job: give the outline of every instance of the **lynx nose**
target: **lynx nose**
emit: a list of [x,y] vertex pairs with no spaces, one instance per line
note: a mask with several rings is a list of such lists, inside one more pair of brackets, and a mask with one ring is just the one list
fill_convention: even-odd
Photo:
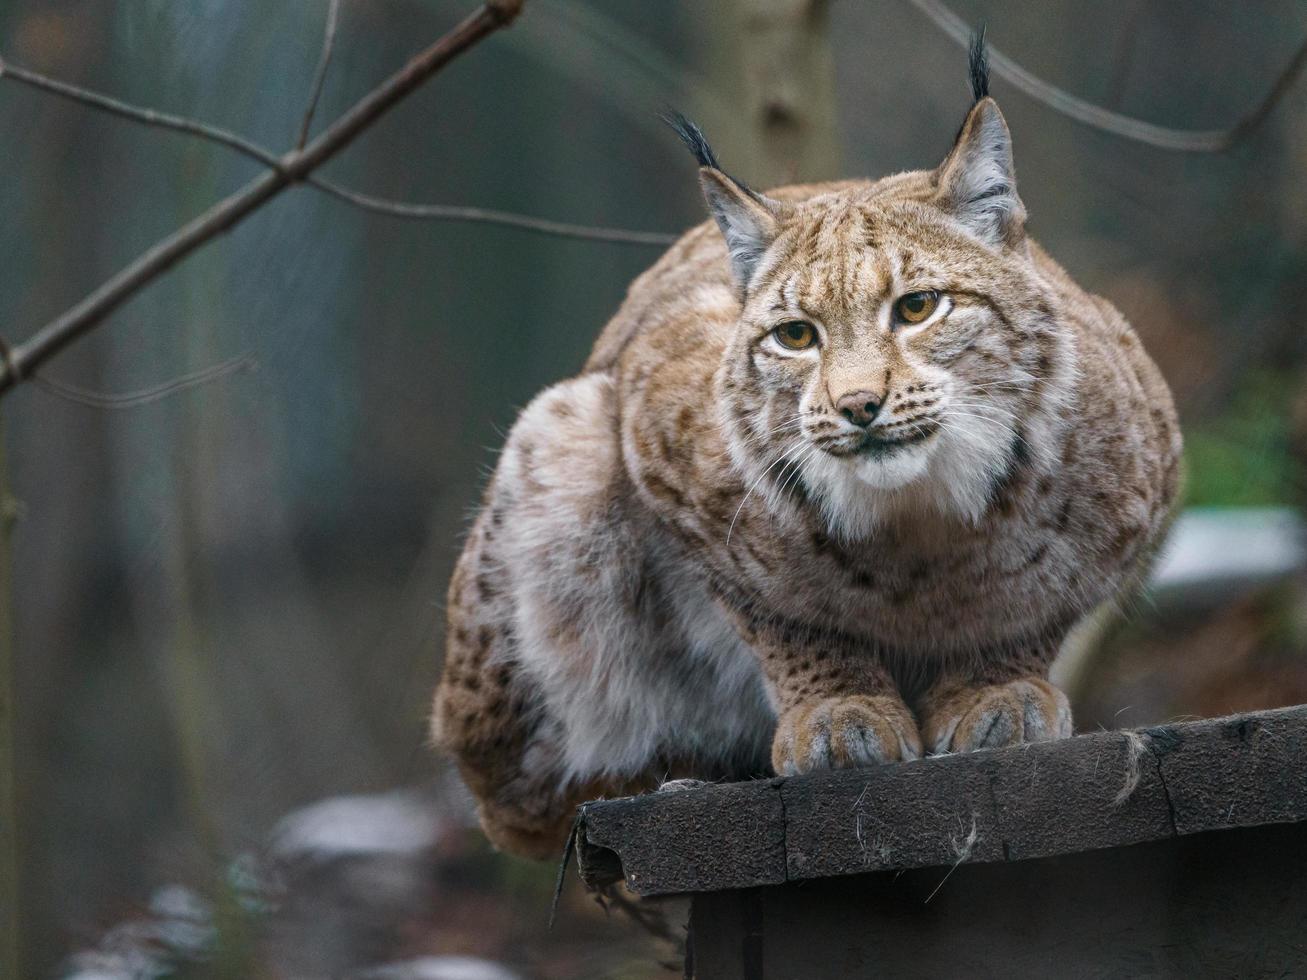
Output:
[[850,422],[861,427],[866,427],[874,420],[883,402],[881,397],[869,391],[862,390],[846,394],[838,400],[836,407],[840,414]]

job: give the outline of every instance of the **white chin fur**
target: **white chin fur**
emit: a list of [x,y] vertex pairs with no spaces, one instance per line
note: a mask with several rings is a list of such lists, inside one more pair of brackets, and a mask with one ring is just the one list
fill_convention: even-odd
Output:
[[904,486],[926,473],[933,446],[930,442],[919,445],[905,447],[890,455],[881,457],[859,456],[851,460],[853,472],[860,481],[875,489],[890,490]]
[[1005,469],[1012,433],[999,425],[964,429],[948,427],[932,441],[886,457],[834,457],[818,451],[802,462],[806,483],[816,499],[830,532],[847,540],[867,538],[887,519],[905,509],[955,514],[973,522],[979,519],[987,504],[991,486]]

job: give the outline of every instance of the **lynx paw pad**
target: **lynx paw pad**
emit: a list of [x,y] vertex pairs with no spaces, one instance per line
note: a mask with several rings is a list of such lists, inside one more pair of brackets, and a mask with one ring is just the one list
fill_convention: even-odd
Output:
[[817,769],[847,768],[919,758],[922,753],[916,720],[898,697],[880,695],[831,698],[799,706],[784,713],[780,720],[773,745],[773,766],[779,775],[793,775]]
[[945,697],[927,714],[924,737],[934,753],[954,753],[1069,737],[1072,732],[1070,707],[1065,695],[1049,682],[1036,678],[1027,678],[1002,684],[963,690]]

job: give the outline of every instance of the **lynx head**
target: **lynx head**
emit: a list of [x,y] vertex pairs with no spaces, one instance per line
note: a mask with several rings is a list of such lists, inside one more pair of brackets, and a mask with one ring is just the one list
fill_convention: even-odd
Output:
[[814,196],[800,187],[762,195],[724,172],[697,127],[680,116],[671,122],[700,161],[703,193],[728,247],[731,274],[741,299],[741,316],[717,376],[720,415],[733,458],[760,492],[783,493],[794,487],[820,505],[832,530],[848,538],[864,535],[897,512],[943,512],[978,520],[1010,468],[1039,454],[1042,426],[1056,424],[1056,380],[1071,371],[1066,339],[1043,297],[1050,291],[1032,265],[1024,230],[1025,210],[1017,194],[1009,130],[987,87],[983,45],[971,48],[974,102],[949,153],[937,169],[896,175],[878,181],[835,184]]

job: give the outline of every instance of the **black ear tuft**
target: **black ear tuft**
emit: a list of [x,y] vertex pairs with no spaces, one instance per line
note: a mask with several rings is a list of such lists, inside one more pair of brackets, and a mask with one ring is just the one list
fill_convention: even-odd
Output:
[[974,101],[978,102],[989,95],[989,68],[988,57],[985,45],[985,28],[983,24],[979,31],[972,36],[969,48],[969,76]]
[[669,110],[661,114],[662,120],[670,126],[696,158],[700,166],[721,169],[715,154],[698,125],[679,112]]

